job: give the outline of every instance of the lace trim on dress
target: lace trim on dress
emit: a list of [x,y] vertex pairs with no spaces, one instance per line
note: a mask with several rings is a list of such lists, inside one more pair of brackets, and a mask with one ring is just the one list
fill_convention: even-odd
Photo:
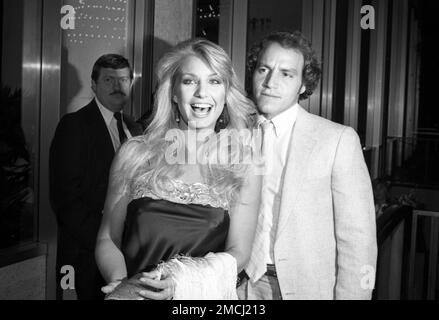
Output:
[[155,189],[151,187],[151,175],[145,175],[135,180],[132,186],[131,200],[146,197],[158,200],[162,199],[176,203],[185,204],[190,204],[209,205],[213,207],[229,210],[229,204],[226,198],[220,194],[213,188],[206,184],[202,183],[198,183],[188,184],[180,180],[168,178],[169,177],[158,177],[158,185]]

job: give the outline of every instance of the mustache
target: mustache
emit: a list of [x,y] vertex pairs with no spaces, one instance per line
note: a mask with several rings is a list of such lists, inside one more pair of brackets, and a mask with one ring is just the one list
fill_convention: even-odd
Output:
[[123,92],[121,91],[120,91],[115,91],[110,94],[111,95],[119,94],[125,96],[127,95]]

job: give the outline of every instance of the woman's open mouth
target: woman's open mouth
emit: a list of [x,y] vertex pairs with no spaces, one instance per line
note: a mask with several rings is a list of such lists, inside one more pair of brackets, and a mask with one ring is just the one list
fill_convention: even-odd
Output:
[[191,104],[191,107],[196,117],[205,117],[209,115],[209,112],[213,109],[213,105],[212,104],[198,103],[194,103],[196,104]]

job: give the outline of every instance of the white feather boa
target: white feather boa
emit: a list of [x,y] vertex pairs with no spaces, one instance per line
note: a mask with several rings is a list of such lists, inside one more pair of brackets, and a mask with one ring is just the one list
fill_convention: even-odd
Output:
[[163,275],[171,277],[175,283],[174,300],[237,300],[236,286],[237,274],[237,263],[235,258],[231,255],[222,251],[221,253],[209,253],[203,257],[197,258],[185,256],[177,256],[166,262],[161,263],[157,266],[157,270]]

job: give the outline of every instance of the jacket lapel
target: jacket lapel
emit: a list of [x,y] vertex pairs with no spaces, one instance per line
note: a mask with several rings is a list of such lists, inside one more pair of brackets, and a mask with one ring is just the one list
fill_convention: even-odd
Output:
[[296,122],[294,126],[290,142],[286,164],[283,177],[281,199],[278,226],[277,239],[284,229],[288,219],[292,213],[302,186],[305,175],[308,169],[309,159],[315,146],[316,141],[311,134],[314,130],[312,123],[309,119],[309,115],[303,108],[299,107]]

